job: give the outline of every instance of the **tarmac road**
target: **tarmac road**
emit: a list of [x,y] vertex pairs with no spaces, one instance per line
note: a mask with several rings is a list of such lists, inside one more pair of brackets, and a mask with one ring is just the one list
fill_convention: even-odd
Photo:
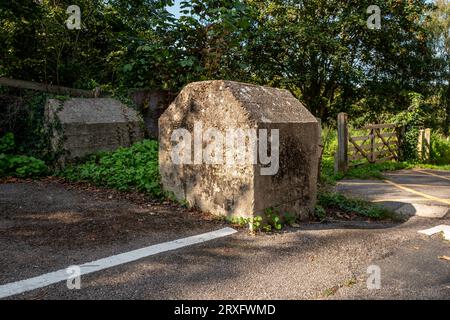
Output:
[[372,201],[403,214],[407,216],[417,215],[425,217],[436,218],[441,218],[449,214],[450,208],[450,171],[443,171],[420,169],[414,170],[402,170],[393,172],[385,173],[386,180],[344,180],[338,183],[337,190],[347,195]]
[[[165,252],[81,277],[81,290],[68,290],[65,281],[10,297],[6,299],[382,299],[388,298],[407,299],[450,298],[450,261],[438,257],[450,256],[450,244],[439,235],[427,236],[417,232],[440,224],[450,225],[450,217],[428,218],[415,215],[403,223],[351,221],[322,224],[308,223],[281,233],[252,236],[243,230],[233,235],[172,251]],[[173,208],[168,205],[147,204],[143,201],[122,198],[115,194],[99,195],[96,191],[72,189],[61,183],[20,182],[0,184],[0,286],[64,268],[147,246],[225,227],[224,223],[213,219],[207,219],[198,213]],[[380,266],[381,288],[371,290],[367,289],[367,268],[372,265]]]

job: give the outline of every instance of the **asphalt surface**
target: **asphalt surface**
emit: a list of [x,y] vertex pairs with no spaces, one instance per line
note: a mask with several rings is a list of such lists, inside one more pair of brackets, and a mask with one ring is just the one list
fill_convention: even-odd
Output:
[[450,172],[433,170],[418,169],[416,170],[402,170],[393,172],[385,173],[386,180],[344,180],[338,183],[337,190],[340,192],[352,197],[361,198],[377,203],[399,213],[409,216],[417,215],[430,218],[441,218],[448,215],[450,211]]
[[[10,297],[7,299],[387,299],[450,299],[450,261],[438,257],[450,256],[450,244],[437,234],[430,237],[417,232],[441,224],[450,225],[450,217],[427,218],[414,215],[402,223],[353,221],[329,223],[306,223],[281,233],[252,236],[243,229],[233,235],[201,244],[163,253],[81,277],[81,290],[69,290],[64,282]],[[8,183],[0,185],[0,285],[24,279],[63,268],[150,245],[223,228],[223,222],[205,218],[197,213],[156,204],[146,205],[144,201],[136,203],[135,199],[123,199],[115,195],[98,196],[95,192],[87,190],[73,190],[62,184],[26,182],[22,183]],[[380,266],[381,288],[372,290],[367,289],[367,268],[372,265]],[[449,180],[441,179],[442,184],[450,184]]]

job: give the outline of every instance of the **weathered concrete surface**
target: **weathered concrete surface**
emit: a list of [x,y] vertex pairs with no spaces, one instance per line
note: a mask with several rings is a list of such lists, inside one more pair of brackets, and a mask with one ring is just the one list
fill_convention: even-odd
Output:
[[142,120],[136,111],[126,106],[117,100],[109,98],[90,99],[80,98],[73,98],[66,101],[62,101],[54,99],[49,99],[46,106],[46,117],[47,125],[53,128],[54,137],[52,143],[53,150],[57,152],[61,149],[64,151],[63,160],[69,160],[85,156],[89,154],[101,151],[111,151],[116,149],[121,146],[129,146],[143,138]]
[[135,102],[142,114],[145,125],[146,132],[149,137],[153,139],[158,139],[159,130],[158,125],[158,119],[167,108],[177,95],[171,92],[162,90],[157,90],[141,89],[133,91],[130,95],[132,100]]
[[374,202],[400,214],[406,216],[413,216],[415,215],[428,218],[442,218],[450,213],[450,171],[427,170],[422,169],[420,170],[403,170],[385,173],[386,180],[344,180],[338,183],[337,190],[349,196],[365,199]]
[[[318,158],[319,125],[317,121],[309,112],[292,94],[285,90],[228,81],[204,81],[190,84],[184,88],[175,100],[160,118],[159,122],[160,132],[160,171],[164,188],[174,193],[176,197],[204,211],[219,215],[236,216],[252,216],[262,214],[265,208],[274,207],[297,215],[302,218],[307,218],[315,205]],[[207,164],[203,162],[195,164],[175,164],[172,160],[171,153],[177,143],[171,140],[175,129],[186,129],[193,137],[195,125],[201,123],[204,129],[215,128],[225,137],[229,129],[256,130],[267,129],[269,134],[273,128],[279,130],[279,170],[273,175],[261,175],[264,166],[261,162],[240,164]],[[214,139],[203,139],[203,150],[207,150],[215,143]],[[221,153],[225,162],[228,158],[228,152],[236,152],[227,146]],[[273,146],[269,144],[268,151]]]

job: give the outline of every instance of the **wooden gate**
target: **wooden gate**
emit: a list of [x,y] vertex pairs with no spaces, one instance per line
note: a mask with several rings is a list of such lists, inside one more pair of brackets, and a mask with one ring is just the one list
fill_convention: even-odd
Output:
[[359,165],[365,163],[376,163],[391,160],[398,160],[399,144],[399,138],[397,132],[397,126],[394,124],[373,124],[367,125],[359,129],[353,130],[353,133],[349,133],[348,127],[347,114],[341,112],[338,116],[338,149],[336,154],[335,169],[338,172],[346,172],[349,167]]

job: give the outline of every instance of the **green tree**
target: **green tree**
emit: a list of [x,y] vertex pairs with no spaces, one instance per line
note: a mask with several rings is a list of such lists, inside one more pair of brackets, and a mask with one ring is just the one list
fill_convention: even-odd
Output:
[[[445,19],[426,16],[434,8],[424,0],[348,0],[194,0],[181,2],[182,15],[178,20],[167,12],[167,5],[173,4],[173,0],[77,0],[82,12],[82,30],[68,30],[65,25],[68,0],[43,0],[39,4],[25,0],[0,3],[0,39],[5,46],[0,47],[0,74],[12,77],[90,89],[100,84],[115,88],[145,87],[170,89],[175,92],[188,82],[209,79],[229,79],[288,88],[316,115],[326,121],[335,117],[336,112],[344,111],[373,120],[409,108],[409,92],[418,92],[426,98],[435,93],[437,85],[448,90],[448,42],[439,40],[445,32],[448,40],[448,13],[444,14]],[[367,7],[375,4],[381,8],[381,29],[370,30],[367,25]],[[447,55],[436,56],[435,52],[442,43],[447,43]],[[438,61],[445,61],[446,68],[439,67]],[[449,6],[441,6],[446,13]]]
[[448,135],[450,130],[450,2],[447,0],[436,0],[435,7],[430,15],[431,19],[427,21],[427,26],[429,29],[433,36],[432,48],[435,55],[439,59],[440,63],[436,69],[436,79],[430,86],[435,87],[437,100],[435,103],[437,107],[442,107],[444,113],[443,132]]
[[117,0],[78,0],[77,4],[81,10],[81,30],[69,30],[66,26],[67,14],[65,9],[74,2],[67,0],[45,0],[38,2],[26,0],[19,0],[11,2],[1,2],[0,7],[0,39],[5,46],[0,47],[0,74],[11,77],[82,88],[92,88],[99,84],[118,84],[123,77],[124,65],[130,64],[130,52],[143,40],[152,41],[159,30],[157,25],[163,21],[168,21],[170,16],[164,8],[172,1],[140,0],[129,1]]
[[245,2],[237,0],[192,0],[190,1],[181,1],[182,16],[179,20],[176,31],[178,35],[181,58],[179,62],[180,66],[191,75],[186,81],[206,79],[230,79],[239,80],[246,77],[245,70],[249,65],[242,53],[248,37],[252,20],[251,12]]
[[[432,61],[431,51],[428,45],[430,38],[422,24],[428,6],[425,1],[365,1],[309,0],[300,2],[287,0],[248,0],[260,12],[249,40],[252,77],[258,82],[285,87],[296,93],[312,112],[325,120],[330,118],[340,111],[350,111],[360,103],[364,110],[390,111],[402,101],[402,92],[412,90],[421,91],[423,84],[431,79],[430,65]],[[367,7],[376,3],[382,12],[381,29],[373,31],[367,27]]]

